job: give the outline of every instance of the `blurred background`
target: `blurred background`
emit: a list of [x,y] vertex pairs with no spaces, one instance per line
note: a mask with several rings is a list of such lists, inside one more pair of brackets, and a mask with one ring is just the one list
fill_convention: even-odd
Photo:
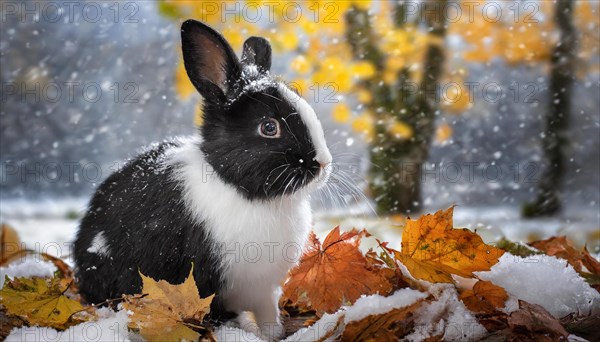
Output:
[[69,243],[91,194],[102,180],[148,144],[173,136],[193,134],[201,123],[200,98],[185,74],[180,53],[180,22],[191,17],[205,22],[222,32],[239,55],[244,39],[255,34],[269,38],[274,50],[272,73],[282,76],[312,104],[322,121],[339,178],[314,197],[317,230],[327,231],[339,223],[344,228],[365,227],[388,240],[397,241],[403,219],[455,205],[455,225],[479,230],[486,240],[527,240],[565,234],[594,253],[600,252],[600,5],[594,0],[559,0],[469,1],[453,0],[393,1],[198,1],[194,0],[120,1],[1,1],[0,72],[1,85],[0,134],[0,220],[14,226],[27,244]]

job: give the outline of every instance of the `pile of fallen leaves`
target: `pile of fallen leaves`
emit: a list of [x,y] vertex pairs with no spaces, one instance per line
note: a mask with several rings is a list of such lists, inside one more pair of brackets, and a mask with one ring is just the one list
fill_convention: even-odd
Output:
[[[505,252],[521,256],[542,253],[564,259],[596,290],[600,289],[600,264],[585,248],[580,252],[564,237],[556,237],[523,245],[504,240],[493,246],[484,243],[479,235],[467,229],[455,229],[452,222],[453,208],[408,221],[403,229],[401,247],[377,240],[377,250],[361,251],[361,239],[372,238],[366,230],[341,231],[337,226],[321,241],[311,232],[306,251],[283,285],[283,295],[280,302],[288,336],[328,315],[335,321],[317,339],[339,339],[343,341],[396,340],[414,333],[419,314],[450,290],[487,331],[486,340],[565,340],[570,333],[591,339],[599,338],[597,330],[598,318],[575,313],[559,320],[538,305],[518,300],[514,310],[505,310],[509,296],[505,289],[490,282],[478,279],[476,272],[489,271]],[[140,274],[143,284],[142,293],[106,301],[129,312],[129,328],[147,340],[214,340],[213,328],[207,318],[213,296],[201,299],[191,272],[189,277],[181,284],[174,285],[162,280],[157,281]],[[83,303],[77,292],[72,270],[60,258],[44,255],[46,259],[54,263],[58,270],[52,278],[6,278],[0,294],[0,336],[5,338],[13,327],[38,325],[62,330],[82,322],[97,320],[97,307]],[[364,296],[372,295],[389,296],[402,289],[413,289],[425,294],[407,306],[385,310],[353,320],[345,319],[346,310]],[[10,227],[2,226],[1,267],[31,252],[14,247],[18,237]],[[445,331],[441,331],[427,340],[442,340]]]

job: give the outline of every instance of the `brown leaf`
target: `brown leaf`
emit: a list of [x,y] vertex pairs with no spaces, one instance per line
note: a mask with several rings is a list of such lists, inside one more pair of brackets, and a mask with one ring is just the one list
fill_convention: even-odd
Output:
[[402,236],[402,249],[399,251],[383,247],[407,268],[413,277],[436,283],[444,282],[453,283],[452,274],[468,278],[473,277],[472,272],[489,270],[498,260],[504,251],[498,248],[485,244],[477,234],[467,229],[454,229],[452,220],[453,212],[453,206],[444,211],[439,211],[434,214],[423,215],[417,220],[408,219]]
[[201,325],[204,316],[209,313],[211,304],[214,294],[205,298],[200,298],[193,274],[193,266],[189,275],[183,283],[178,285],[173,285],[163,280],[156,281],[140,273],[143,283],[142,291],[146,296],[124,296],[125,301],[123,305],[125,309],[129,310],[133,313],[130,317],[129,326],[133,329],[138,329],[142,337],[149,341],[166,341],[197,340],[202,336],[198,331],[204,333],[203,338],[213,339],[212,334]]
[[394,309],[382,314],[368,316],[358,321],[351,322],[347,324],[343,333],[342,338],[342,342],[361,341],[397,341],[411,332],[414,325],[414,313],[416,309],[422,305],[423,301],[419,301],[411,305],[403,308]]
[[0,227],[0,266],[4,266],[15,260],[20,258],[27,254],[26,250],[22,248],[22,245],[20,241],[19,236],[15,229],[7,224],[2,224]]
[[508,297],[508,295],[504,288],[498,286],[488,281],[482,281],[480,280],[474,285],[472,290],[466,290],[461,293],[460,298],[468,309],[477,313],[494,313],[498,309],[503,308]]
[[553,256],[567,260],[568,263],[572,265],[577,272],[581,272],[583,264],[582,260],[583,256],[564,235],[558,237],[554,237],[544,240],[537,241],[530,243],[531,246],[544,252],[548,255]]
[[587,250],[587,246],[584,246],[584,249],[582,253],[583,256],[582,261],[583,265],[593,274],[599,276],[600,276],[600,263],[597,259],[590,255],[589,251]]
[[513,312],[509,315],[508,320],[509,327],[514,331],[522,334],[535,340],[543,340],[554,341],[562,339],[562,340],[566,340],[568,333],[561,324],[560,321],[555,318],[542,307],[536,304],[531,304],[521,300],[519,300],[519,310]]
[[323,312],[334,312],[342,305],[352,303],[362,295],[378,293],[384,295],[389,293],[392,289],[392,285],[387,277],[391,274],[382,270],[383,265],[378,265],[372,260],[366,258],[359,249],[360,240],[367,232],[354,230],[341,234],[338,226],[328,234],[322,245],[315,234],[311,233],[307,251],[302,257],[298,266],[290,271],[290,276],[284,286],[284,298],[301,307],[315,309],[320,316]]

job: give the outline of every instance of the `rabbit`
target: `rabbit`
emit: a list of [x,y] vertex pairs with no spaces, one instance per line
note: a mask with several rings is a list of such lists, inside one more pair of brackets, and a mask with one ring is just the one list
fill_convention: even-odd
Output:
[[217,31],[198,21],[186,20],[181,27],[183,59],[187,75],[203,99],[203,124],[195,136],[171,139],[152,146],[108,177],[97,189],[82,220],[74,244],[74,257],[80,293],[89,303],[102,303],[108,299],[141,292],[141,278],[139,273],[174,284],[183,282],[193,265],[193,274],[201,298],[216,293],[209,316],[220,323],[233,319],[246,310],[253,312],[259,333],[267,340],[276,340],[283,335],[278,304],[282,284],[289,269],[297,263],[307,240],[312,220],[309,196],[329,178],[332,159],[321,124],[311,106],[293,90],[271,75],[271,46],[265,38],[249,37],[244,44],[240,61],[229,44]]

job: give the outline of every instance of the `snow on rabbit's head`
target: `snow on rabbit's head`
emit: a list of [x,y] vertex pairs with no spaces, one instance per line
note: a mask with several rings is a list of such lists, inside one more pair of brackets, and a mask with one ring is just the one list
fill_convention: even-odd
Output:
[[312,107],[294,91],[270,75],[271,59],[271,47],[266,39],[259,37],[249,37],[244,44],[241,61],[237,57],[230,45],[218,32],[198,21],[188,20],[182,24],[182,46],[185,68],[191,81],[203,98],[203,124],[201,128],[202,142],[201,148],[208,162],[223,181],[234,186],[248,199],[268,199],[295,193],[297,190],[314,188],[325,182],[329,174],[332,157],[326,145],[323,129]]

